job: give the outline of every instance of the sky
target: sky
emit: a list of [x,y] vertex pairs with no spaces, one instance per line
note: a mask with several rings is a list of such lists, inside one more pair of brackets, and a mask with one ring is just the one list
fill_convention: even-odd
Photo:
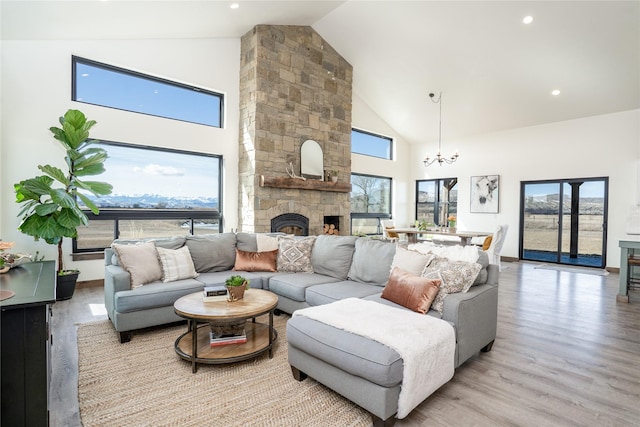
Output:
[[113,185],[112,195],[129,195],[156,194],[166,196],[205,197],[218,197],[218,174],[219,159],[215,157],[187,154],[170,151],[147,149],[129,146],[125,147],[102,143],[98,145],[107,150],[109,157],[105,163],[106,172],[101,175],[100,179]]

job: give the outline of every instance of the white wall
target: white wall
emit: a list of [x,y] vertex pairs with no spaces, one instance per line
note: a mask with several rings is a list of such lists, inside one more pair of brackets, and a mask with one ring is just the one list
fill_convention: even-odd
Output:
[[[39,174],[36,165],[49,163],[62,165],[63,152],[47,131],[68,108],[78,108],[99,123],[92,129],[92,136],[101,139],[219,154],[225,160],[224,209],[226,230],[237,227],[238,102],[240,39],[216,39],[212,40],[28,41],[1,41],[0,167],[0,239],[17,242],[15,250],[33,253],[37,250],[49,259],[55,259],[55,248],[18,233],[18,205],[14,202],[13,183]],[[508,223],[510,230],[503,252],[505,256],[518,257],[519,184],[523,180],[602,176],[609,176],[610,205],[609,209],[608,266],[619,267],[618,239],[625,237],[625,221],[640,192],[639,172],[640,156],[640,110],[619,113],[482,135],[442,143],[445,153],[458,147],[461,156],[458,162],[448,166],[424,168],[421,161],[427,152],[435,152],[435,143],[413,146],[408,144],[354,93],[353,106],[353,127],[393,137],[395,142],[394,161],[389,161],[358,155],[352,155],[352,172],[393,177],[393,213],[397,225],[404,226],[414,222],[415,179],[459,177],[459,228],[492,231],[497,224]],[[114,110],[70,101],[71,87],[71,54],[222,92],[226,95],[226,121],[224,130]],[[501,179],[499,214],[469,214],[469,176],[499,174]],[[81,269],[80,281],[103,278],[103,261],[85,261],[73,263],[70,258],[71,241],[65,243],[66,266]]]
[[353,94],[353,108],[352,127],[393,138],[394,146],[393,160],[387,160],[374,157],[356,154],[352,154],[352,173],[368,174],[388,177],[392,177],[392,213],[397,226],[407,226],[412,223],[415,209],[413,199],[413,193],[415,189],[415,183],[411,177],[411,169],[406,167],[410,162],[410,146],[379,116],[358,96]]
[[[509,224],[509,230],[503,250],[503,256],[518,257],[520,182],[531,180],[600,177],[609,177],[609,204],[607,258],[606,266],[620,267],[618,240],[626,238],[626,222],[638,194],[637,164],[640,157],[640,109],[623,112],[480,135],[462,139],[443,141],[443,152],[447,153],[457,148],[461,154],[459,160],[452,165],[424,167],[421,161],[427,153],[436,151],[437,143],[415,145],[411,147],[411,164],[413,180],[453,177],[459,178],[458,203],[458,227],[469,230],[492,231],[499,224]],[[470,213],[470,176],[496,174],[500,175],[500,205],[498,214],[488,214]],[[415,196],[411,194],[411,203],[415,203]]]
[[[37,242],[17,231],[19,206],[14,201],[13,183],[40,174],[37,165],[50,163],[63,166],[64,153],[47,129],[58,124],[58,117],[71,108],[79,109],[98,123],[92,130],[92,138],[223,155],[225,181],[223,198],[226,229],[237,228],[238,103],[240,48],[240,39],[216,39],[212,40],[169,40],[69,41],[2,41],[1,50],[2,95],[1,104],[0,239],[17,242],[14,250],[31,253],[38,251],[49,259],[56,259],[55,248],[43,242]],[[222,129],[170,120],[94,106],[71,101],[71,55],[78,56],[217,91],[226,94],[226,123]],[[80,281],[104,278],[103,261],[71,262],[71,240],[65,239],[65,267],[81,269]]]

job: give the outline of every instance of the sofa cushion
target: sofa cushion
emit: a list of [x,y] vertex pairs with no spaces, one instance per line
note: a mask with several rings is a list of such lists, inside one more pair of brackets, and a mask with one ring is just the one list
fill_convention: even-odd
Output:
[[168,249],[160,247],[156,248],[161,264],[163,273],[162,278],[163,282],[170,282],[183,279],[194,278],[198,276],[193,263],[188,247],[184,246],[178,249]]
[[299,349],[323,361],[344,371],[367,380],[384,387],[392,387],[398,385],[402,382],[404,367],[403,360],[397,352],[389,347],[375,341],[325,324],[302,316],[296,316],[288,320],[286,333],[289,345]]
[[398,246],[391,265],[391,270],[397,267],[416,276],[420,275],[426,266],[434,259],[435,255],[429,253],[425,254],[415,251],[406,249],[400,246]]
[[356,236],[341,236],[319,235],[314,244],[311,258],[313,266],[313,271],[317,273],[330,276],[342,280],[346,280],[348,275],[355,248]]
[[316,237],[312,236],[296,239],[282,236],[284,237],[279,237],[279,248],[277,262],[277,269],[281,272],[298,272],[313,273],[313,266],[311,260],[311,256],[312,250]]
[[278,249],[264,252],[252,252],[236,249],[236,257],[233,270],[245,271],[249,272],[256,271],[277,272],[277,259]]
[[131,290],[121,291],[116,293],[114,299],[114,307],[116,312],[121,313],[134,312],[159,307],[172,307],[175,301],[179,298],[186,295],[203,290],[203,284],[195,279],[185,279],[168,284],[158,281]]
[[237,240],[236,244],[237,248],[243,251],[256,252],[258,251],[257,246],[256,238],[256,234],[254,233],[238,232],[236,235],[236,240]]
[[305,294],[306,301],[309,305],[313,306],[326,304],[347,298],[353,297],[357,298],[361,298],[380,292],[380,287],[349,280],[339,282],[316,285],[308,287]]
[[235,260],[236,240],[236,235],[233,233],[223,233],[219,234],[187,236],[186,241],[186,246],[188,247],[192,257],[196,271],[200,273],[230,270],[233,268]]
[[389,280],[382,293],[382,298],[390,300],[403,306],[419,313],[424,314],[428,312],[438,292],[441,282],[441,280],[424,278],[405,271],[395,266],[391,273]]
[[249,280],[250,284],[250,288],[259,289],[263,289],[267,280],[263,276],[276,273],[246,272],[242,272],[231,270],[228,271],[200,273],[197,279],[206,286],[224,285],[227,278],[239,274]]
[[305,290],[310,286],[327,283],[336,282],[335,278],[328,276],[312,273],[297,273],[295,274],[280,274],[273,276],[269,279],[269,290],[281,296],[300,302],[305,301]]
[[122,266],[130,275],[130,285],[132,289],[139,287],[145,284],[160,280],[162,277],[162,269],[158,257],[155,244],[152,242],[139,242],[135,244],[125,244],[113,243],[112,247],[116,253]]
[[396,249],[395,243],[387,242],[361,237],[356,240],[355,249],[351,266],[348,275],[349,279],[361,282],[375,284],[379,286],[384,286],[388,280],[390,273],[390,269]]

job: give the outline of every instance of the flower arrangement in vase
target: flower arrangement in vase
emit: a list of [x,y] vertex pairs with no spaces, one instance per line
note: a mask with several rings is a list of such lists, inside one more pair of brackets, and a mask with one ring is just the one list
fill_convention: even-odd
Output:
[[455,215],[451,214],[452,215],[449,215],[447,219],[448,221],[448,226],[454,233],[456,227],[457,219]]

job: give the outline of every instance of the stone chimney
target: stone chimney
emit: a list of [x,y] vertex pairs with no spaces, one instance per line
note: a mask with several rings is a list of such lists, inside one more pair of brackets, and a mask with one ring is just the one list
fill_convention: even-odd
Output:
[[[270,232],[272,218],[291,213],[305,216],[309,221],[308,233],[312,235],[321,234],[327,217],[336,220],[341,234],[350,234],[349,224],[350,202],[349,186],[351,169],[352,67],[310,27],[258,25],[241,38],[240,103],[239,202],[239,230],[250,232]],[[339,174],[338,183],[290,180],[286,167],[291,163],[296,174],[300,176],[300,149],[303,142],[310,139],[318,142],[323,151],[325,170],[337,170]],[[287,185],[274,185],[273,180],[280,182],[287,181]],[[262,187],[265,181],[273,183]]]

